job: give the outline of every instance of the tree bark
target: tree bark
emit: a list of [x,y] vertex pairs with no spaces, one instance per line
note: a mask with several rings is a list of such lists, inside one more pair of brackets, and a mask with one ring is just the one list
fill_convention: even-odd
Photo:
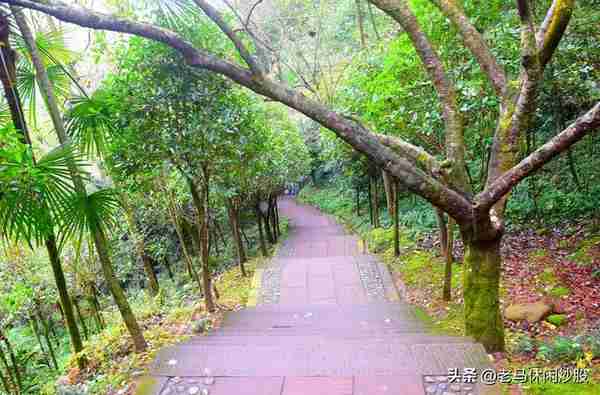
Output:
[[[9,364],[5,354],[3,348],[2,344],[0,342],[0,360],[2,363],[6,372],[7,377],[6,378],[8,385],[9,390],[6,392],[11,393],[10,389],[14,388],[14,389],[17,394],[20,393],[20,390],[16,380],[14,371]],[[0,340],[4,340],[4,336],[0,330]]]
[[400,242],[399,219],[399,196],[400,194],[398,181],[394,179],[393,186],[393,200],[394,198],[393,207],[394,234],[394,255],[399,258],[400,255]]
[[379,198],[378,194],[377,181],[376,177],[371,176],[370,180],[372,193],[371,193],[373,217],[373,228],[380,228],[381,226],[380,222],[379,203]]
[[463,232],[463,241],[465,245],[464,270],[464,290],[465,326],[466,334],[484,345],[488,353],[504,351],[504,330],[499,301],[500,270],[501,264],[500,248],[501,236],[491,240],[474,240]]
[[[12,368],[10,369],[3,354],[2,357],[7,368],[9,372],[12,370],[12,372],[18,393],[23,392],[23,384],[21,374],[13,348],[9,340],[4,334],[0,332],[0,339],[4,342],[11,362]],[[1,346],[0,351],[1,353]]]
[[102,229],[97,228],[93,233],[95,243],[104,276],[110,291],[117,307],[133,341],[136,352],[144,352],[147,348],[147,344],[144,338],[142,329],[139,325],[127,299],[124,291],[114,271],[108,252],[108,244]]
[[238,202],[234,199],[230,198],[227,203],[227,207],[231,230],[237,254],[238,262],[242,276],[247,277],[246,269],[244,265],[247,260],[246,254],[243,243],[240,231],[239,216]]
[[393,209],[394,211],[394,183],[392,179],[390,174],[386,171],[382,169],[382,176],[384,188],[386,198],[387,210],[391,218],[394,214]]
[[267,257],[268,255],[265,239],[263,231],[262,220],[262,216],[258,203],[257,203],[254,208],[256,217],[259,235],[259,241],[260,247],[263,257]]
[[202,190],[198,189],[195,183],[192,179],[188,178],[188,182],[194,205],[197,212],[197,222],[200,244],[202,267],[202,281],[204,292],[205,303],[207,311],[212,312],[216,311],[213,299],[211,271],[208,248],[208,220],[207,216],[208,210],[208,175],[205,169]]

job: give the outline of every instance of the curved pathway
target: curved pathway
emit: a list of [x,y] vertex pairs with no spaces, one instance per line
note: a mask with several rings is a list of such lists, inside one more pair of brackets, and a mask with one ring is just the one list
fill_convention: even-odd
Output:
[[466,338],[435,336],[430,335],[408,305],[401,302],[386,267],[371,256],[360,251],[358,239],[345,233],[344,229],[332,219],[311,207],[300,205],[290,198],[282,198],[279,212],[290,220],[290,234],[267,269],[263,270],[257,307],[229,313],[220,329],[208,336],[197,337],[188,342],[161,351],[150,372],[159,382],[158,394],[261,395],[339,395],[415,394],[461,395],[491,392],[492,388],[478,386],[474,383],[448,382],[448,369],[476,368],[479,372],[490,364],[482,347]]

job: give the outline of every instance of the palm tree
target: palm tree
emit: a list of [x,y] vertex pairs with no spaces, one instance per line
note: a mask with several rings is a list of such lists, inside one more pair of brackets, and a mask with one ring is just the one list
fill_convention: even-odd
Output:
[[[119,204],[115,191],[109,188],[88,194],[76,163],[72,161],[69,165],[70,175],[76,192],[66,206],[62,215],[64,235],[75,236],[81,239],[87,234],[92,237],[102,268],[104,276],[113,297],[138,352],[144,351],[147,347],[142,331],[129,304],[124,291],[115,273],[111,259],[105,231],[107,226],[114,218],[114,213]],[[35,72],[37,82],[51,118],[58,138],[61,144],[68,144],[69,140],[63,123],[55,93],[47,71],[32,33],[20,8],[11,6],[13,14],[27,47]]]
[[[0,74],[14,127],[3,128],[3,143],[0,157],[4,166],[0,182],[10,184],[12,188],[3,188],[0,197],[0,229],[4,237],[15,239],[24,239],[30,244],[45,244],[62,306],[72,346],[75,353],[82,352],[83,346],[67,287],[54,231],[55,208],[70,194],[70,186],[64,179],[66,161],[75,162],[72,150],[64,148],[50,153],[36,163],[33,153],[18,91],[16,87],[16,72],[14,64],[14,55],[9,44],[9,20],[0,13],[0,31],[1,55]],[[84,366],[84,360],[78,357],[79,366]],[[12,141],[7,137],[19,135],[17,139]],[[10,133],[11,129],[19,134]]]

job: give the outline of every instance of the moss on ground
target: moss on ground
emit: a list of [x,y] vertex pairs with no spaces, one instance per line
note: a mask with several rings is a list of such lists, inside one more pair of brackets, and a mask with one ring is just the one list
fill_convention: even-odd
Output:
[[569,256],[570,259],[581,265],[587,265],[591,264],[594,258],[591,253],[594,248],[600,246],[600,236],[595,236],[581,242],[577,249],[571,254]]

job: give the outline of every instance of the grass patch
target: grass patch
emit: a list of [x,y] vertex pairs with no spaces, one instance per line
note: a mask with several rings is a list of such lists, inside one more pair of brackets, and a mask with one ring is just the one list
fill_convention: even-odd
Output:
[[587,265],[591,264],[594,258],[591,252],[593,248],[600,246],[600,236],[595,236],[591,238],[583,241],[582,241],[576,251],[569,255],[569,258],[574,261],[580,265]]

